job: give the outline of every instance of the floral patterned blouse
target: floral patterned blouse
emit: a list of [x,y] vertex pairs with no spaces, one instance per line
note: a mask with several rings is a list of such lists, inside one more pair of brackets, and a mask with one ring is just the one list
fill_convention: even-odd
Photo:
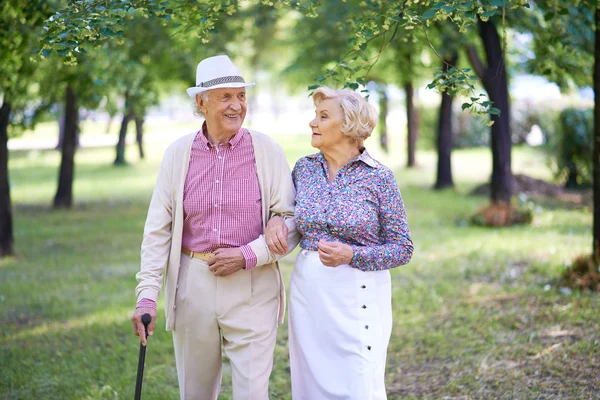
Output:
[[392,171],[369,156],[366,150],[340,169],[332,183],[329,182],[327,161],[321,152],[298,159],[292,174],[297,193],[296,197],[295,220],[297,229],[302,235],[300,247],[307,250],[317,250],[318,240],[337,241],[350,245],[354,252],[351,266],[364,271],[372,271],[389,269],[409,263],[413,252],[413,244],[411,239],[402,198]]

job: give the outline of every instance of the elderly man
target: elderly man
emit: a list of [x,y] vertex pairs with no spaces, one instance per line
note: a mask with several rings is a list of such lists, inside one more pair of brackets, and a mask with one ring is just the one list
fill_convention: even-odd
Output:
[[267,221],[273,215],[282,216],[289,225],[290,250],[298,241],[292,219],[295,193],[288,164],[280,146],[266,135],[242,127],[246,112],[246,88],[255,84],[245,82],[240,72],[226,55],[204,59],[197,65],[196,86],[186,90],[197,106],[197,112],[206,118],[201,130],[175,141],[165,152],[147,215],[141,251],[141,270],[136,276],[139,283],[136,289],[138,301],[132,320],[135,334],[146,344],[141,316],[146,312],[152,316],[148,334],[154,331],[156,315],[156,302],[165,276],[165,300],[166,330],[172,330],[181,399],[217,399],[221,382],[221,343],[231,362],[234,399],[267,399],[278,322],[282,323],[285,306],[285,292],[275,255],[269,251],[263,232]]

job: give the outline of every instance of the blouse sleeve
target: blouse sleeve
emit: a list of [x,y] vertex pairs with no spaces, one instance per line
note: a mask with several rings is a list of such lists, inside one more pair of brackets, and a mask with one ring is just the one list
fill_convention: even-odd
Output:
[[390,269],[406,264],[410,261],[413,251],[413,243],[411,238],[403,202],[400,191],[392,172],[388,170],[382,176],[379,183],[379,206],[378,213],[380,228],[380,233],[383,244],[362,246],[358,245],[351,245],[354,252],[351,264],[354,267],[364,271],[370,271]]

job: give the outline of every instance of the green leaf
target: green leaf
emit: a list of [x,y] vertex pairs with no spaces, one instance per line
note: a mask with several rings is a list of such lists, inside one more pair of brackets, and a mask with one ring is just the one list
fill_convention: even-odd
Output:
[[493,107],[489,109],[489,113],[495,115],[500,115],[501,111],[498,109]]
[[490,0],[490,5],[500,7],[502,7],[507,4],[507,0]]
[[438,10],[443,6],[445,5],[445,2],[441,1],[437,3],[430,8],[430,10]]
[[49,48],[47,48],[42,51],[42,55],[47,58],[48,57],[50,56],[53,51],[53,49]]
[[320,87],[320,85],[316,84],[314,85],[310,85],[308,88],[308,90],[314,90]]
[[461,108],[463,111],[467,108],[471,107],[473,105],[470,103],[463,103],[461,107]]
[[432,11],[430,10],[423,14],[423,15],[422,19],[425,20],[433,18],[436,14],[436,11]]

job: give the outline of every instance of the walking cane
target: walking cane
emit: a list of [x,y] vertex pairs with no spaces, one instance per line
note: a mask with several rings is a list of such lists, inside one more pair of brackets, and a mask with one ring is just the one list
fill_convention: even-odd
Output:
[[[137,378],[136,384],[135,395],[134,400],[140,400],[141,398],[142,383],[143,377],[144,366],[146,350],[146,346],[140,343],[140,347],[138,363]],[[151,315],[146,313],[142,316],[141,320],[144,325],[145,331],[145,336],[147,340],[148,334],[148,325],[151,321]]]

